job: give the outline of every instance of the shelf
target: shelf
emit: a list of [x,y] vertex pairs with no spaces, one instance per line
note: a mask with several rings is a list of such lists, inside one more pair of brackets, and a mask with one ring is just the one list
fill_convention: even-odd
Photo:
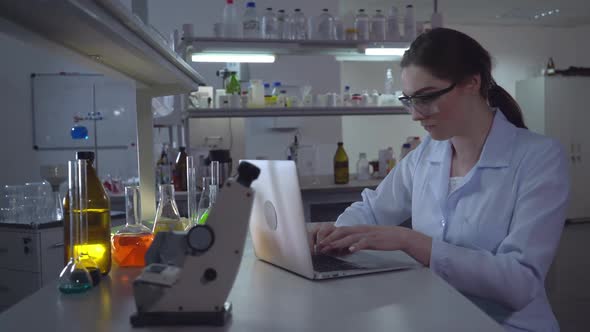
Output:
[[[53,1],[19,0],[5,0],[0,3],[0,17],[44,40],[58,44],[82,56],[123,74],[150,88],[159,89],[159,95],[189,92],[196,89],[199,84],[204,84],[204,78],[165,44],[165,40],[154,30],[145,24],[128,9],[118,1],[106,0],[71,0]],[[19,29],[11,29],[16,38],[31,37],[18,34]]]
[[399,115],[408,114],[401,105],[400,107],[333,107],[329,108],[325,107],[280,108],[252,108],[230,109],[189,109],[186,113],[186,118],[230,118],[235,117],[239,118],[254,117],[298,117],[321,116],[338,116],[371,115]]
[[335,56],[367,59],[394,59],[400,57],[392,56],[366,56],[364,53],[365,48],[370,47],[409,48],[409,42],[386,42],[378,43],[365,41],[361,42],[357,41],[301,40],[275,40],[253,39],[241,39],[196,37],[183,41],[191,43],[196,52],[222,52],[245,53],[271,53],[277,55],[331,55]]

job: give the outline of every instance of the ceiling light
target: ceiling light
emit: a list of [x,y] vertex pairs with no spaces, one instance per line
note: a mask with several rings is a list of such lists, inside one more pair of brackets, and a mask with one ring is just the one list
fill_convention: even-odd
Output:
[[246,54],[224,53],[193,53],[191,58],[193,62],[205,62],[228,63],[274,63],[276,58],[275,55],[269,54]]
[[539,18],[539,15],[535,15],[534,18],[537,19]]
[[555,9],[555,12],[558,13],[561,11],[559,9]]
[[365,51],[365,55],[376,56],[403,56],[405,52],[409,48],[366,48]]
[[541,13],[541,15],[543,18],[546,14],[545,13]]

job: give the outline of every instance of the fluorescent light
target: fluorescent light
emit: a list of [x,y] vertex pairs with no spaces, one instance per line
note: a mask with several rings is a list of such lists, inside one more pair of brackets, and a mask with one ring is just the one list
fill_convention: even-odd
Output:
[[244,54],[222,53],[194,53],[192,56],[192,62],[206,62],[229,63],[275,63],[275,56],[271,54]]
[[403,55],[408,48],[366,48],[365,51],[365,55],[378,56],[403,56]]

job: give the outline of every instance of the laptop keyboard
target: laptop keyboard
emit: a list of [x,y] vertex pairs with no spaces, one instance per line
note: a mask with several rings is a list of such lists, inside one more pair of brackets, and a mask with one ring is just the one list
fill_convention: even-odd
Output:
[[356,265],[334,257],[326,255],[312,255],[312,262],[314,270],[318,272],[343,271],[341,270],[357,270],[363,268]]

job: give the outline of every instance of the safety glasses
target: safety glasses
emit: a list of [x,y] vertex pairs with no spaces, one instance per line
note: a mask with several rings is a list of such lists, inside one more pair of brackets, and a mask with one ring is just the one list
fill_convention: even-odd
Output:
[[454,82],[452,85],[447,88],[432,92],[431,92],[409,96],[404,95],[398,98],[399,100],[408,112],[416,111],[424,116],[429,116],[438,112],[438,108],[431,107],[433,102],[440,97],[448,93],[454,89],[456,85]]

